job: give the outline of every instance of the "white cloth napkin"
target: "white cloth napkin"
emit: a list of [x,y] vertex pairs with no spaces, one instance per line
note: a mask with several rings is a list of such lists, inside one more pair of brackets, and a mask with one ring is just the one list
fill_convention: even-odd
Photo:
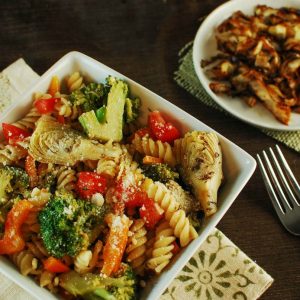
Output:
[[10,65],[0,73],[0,116],[3,111],[13,102],[11,101],[17,101],[19,95],[25,91],[35,82],[39,79],[39,75],[30,68],[22,58],[21,58],[16,61]]

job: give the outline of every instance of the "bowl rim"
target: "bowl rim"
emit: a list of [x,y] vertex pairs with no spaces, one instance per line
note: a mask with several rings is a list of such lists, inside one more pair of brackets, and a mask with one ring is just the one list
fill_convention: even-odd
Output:
[[[204,57],[200,57],[199,50],[199,45],[202,39],[208,32],[207,26],[211,30],[211,26],[207,25],[213,20],[218,20],[214,21],[214,25],[220,24],[221,22],[218,17],[224,10],[235,7],[235,11],[239,10],[243,11],[243,7],[254,7],[259,4],[264,5],[269,5],[274,7],[274,5],[282,7],[285,4],[278,4],[280,3],[284,3],[288,6],[293,6],[298,5],[300,9],[300,3],[295,0],[277,0],[275,4],[272,0],[252,0],[245,5],[245,0],[231,0],[220,5],[210,12],[200,25],[193,40],[192,59],[194,68],[197,76],[202,86],[209,95],[214,101],[218,105],[231,115],[247,123],[259,128],[280,131],[300,131],[300,115],[296,113],[292,112],[292,116],[296,117],[299,124],[292,125],[285,125],[278,121],[272,113],[273,120],[271,124],[265,124],[262,118],[257,115],[257,120],[254,120],[237,111],[233,108],[227,107],[226,103],[227,99],[223,99],[223,95],[217,95],[209,88],[208,84],[211,80],[206,76],[200,65],[200,61]],[[230,100],[237,100],[238,97],[234,98],[229,96],[225,96]],[[233,13],[223,16],[222,21]],[[267,114],[271,114],[264,106],[263,108]],[[259,107],[263,105],[262,103],[258,103]]]

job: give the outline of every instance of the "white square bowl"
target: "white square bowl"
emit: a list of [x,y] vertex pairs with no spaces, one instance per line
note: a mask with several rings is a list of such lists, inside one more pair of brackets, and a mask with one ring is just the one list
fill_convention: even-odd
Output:
[[[17,120],[26,114],[32,104],[32,98],[34,93],[38,91],[46,91],[51,80],[52,76],[56,75],[62,79],[76,71],[80,71],[86,79],[99,82],[103,82],[108,75],[113,75],[119,78],[125,79],[129,85],[131,93],[141,99],[142,103],[142,120],[146,123],[148,108],[160,110],[184,132],[192,130],[214,131],[214,130],[166,100],[135,82],[99,62],[79,52],[70,52],[63,57],[41,76],[40,80],[16,103],[5,111],[0,121],[9,123]],[[178,273],[185,265],[206,238],[210,232],[219,222],[243,188],[250,178],[254,171],[256,166],[256,162],[250,155],[218,133],[223,153],[223,169],[225,180],[219,192],[218,201],[218,211],[212,216],[204,221],[203,227],[199,233],[199,237],[190,244],[177,255],[169,267],[161,275],[154,278],[151,282],[147,282],[147,286],[142,292],[141,299],[153,300],[158,299]],[[33,280],[28,277],[22,276],[12,263],[3,257],[0,257],[0,271],[22,287],[38,299],[48,300],[58,299],[45,289],[38,286]]]

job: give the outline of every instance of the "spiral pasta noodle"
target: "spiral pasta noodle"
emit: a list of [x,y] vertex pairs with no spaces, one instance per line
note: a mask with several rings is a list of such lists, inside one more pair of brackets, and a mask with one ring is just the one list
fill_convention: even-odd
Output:
[[59,115],[70,119],[73,120],[77,119],[80,114],[80,109],[78,106],[74,105],[71,104],[69,100],[68,101],[65,97],[61,97],[59,102],[55,105],[55,109],[56,109]]
[[40,226],[38,222],[38,214],[40,210],[41,209],[33,209],[28,215],[22,226],[22,231],[25,236],[30,235],[33,233],[39,233],[40,229]]
[[13,262],[19,269],[21,273],[21,274],[26,276],[29,274],[36,274],[36,272],[38,265],[38,261],[32,253],[28,250],[25,250],[11,255],[11,259]]
[[174,235],[180,239],[180,245],[183,247],[187,245],[191,240],[195,239],[198,235],[194,227],[190,224],[189,220],[186,216],[185,210],[179,209],[179,204],[175,200],[170,192],[162,183],[154,182],[150,179],[146,178],[142,185],[142,189],[146,192],[148,196],[156,201],[165,212],[165,219],[169,222],[170,226],[174,229]]
[[18,127],[24,130],[28,130],[33,131],[35,127],[36,122],[37,122],[41,115],[38,111],[34,105],[30,110],[23,118],[18,121],[13,123],[13,125]]
[[155,241],[153,245],[152,255],[150,259],[146,263],[148,268],[153,270],[157,273],[160,273],[169,263],[173,255],[172,251],[174,247],[173,243],[176,239],[173,229],[166,220],[159,225],[156,230]]
[[41,260],[49,256],[49,254],[45,248],[41,239],[35,236],[36,237],[32,237],[30,242],[27,242],[26,244],[28,248],[34,256]]
[[166,143],[164,143],[160,141],[159,140],[155,141],[151,138],[147,136],[141,137],[138,135],[136,133],[132,143],[134,146],[136,151],[143,154],[153,156],[159,158],[160,158],[166,163],[173,167],[176,163],[176,161],[171,145],[165,142]]
[[79,89],[84,85],[83,78],[79,72],[74,72],[66,81],[66,82],[69,92],[73,92],[75,90]]
[[27,153],[28,153],[26,149],[17,146],[0,144],[0,164],[6,165],[10,165],[17,162],[21,159],[25,157],[26,157]]
[[128,239],[128,245],[126,251],[127,256],[127,260],[130,264],[137,274],[143,274],[144,268],[144,263],[146,259],[146,249],[147,235],[147,231],[145,227],[145,223],[142,219],[138,219],[133,221],[133,223],[130,228],[130,232],[131,234]]
[[75,271],[81,274],[87,273],[89,270],[89,265],[92,258],[92,251],[88,250],[81,250],[79,254],[78,253],[74,259],[74,265]]
[[50,291],[54,293],[58,291],[57,290],[59,283],[59,277],[54,273],[45,270],[38,276],[38,280],[41,287],[47,287]]
[[46,204],[49,200],[51,196],[51,193],[46,189],[40,189],[36,187],[32,190],[30,200],[34,205],[38,206],[42,206]]
[[126,146],[122,146],[122,152],[123,152],[120,159],[119,168],[117,178],[119,179],[125,174],[127,174],[133,177],[135,183],[139,184],[144,177],[142,173],[142,171],[139,167],[138,162],[134,161],[132,155],[130,155]]
[[113,178],[115,177],[118,170],[118,161],[116,158],[112,157],[104,157],[98,161],[97,166],[97,173],[109,177]]
[[69,167],[63,166],[61,167],[60,167],[56,170],[57,184],[57,188],[58,190],[63,189],[70,191],[74,190],[76,181],[77,181],[76,172],[76,171]]

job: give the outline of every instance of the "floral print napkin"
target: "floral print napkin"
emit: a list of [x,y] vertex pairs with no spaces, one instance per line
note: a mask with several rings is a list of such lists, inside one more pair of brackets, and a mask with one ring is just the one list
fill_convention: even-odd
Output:
[[[259,298],[265,290],[272,284],[273,278],[254,262],[235,245],[218,229],[214,229],[195,254],[160,298],[160,300],[168,300],[187,299],[191,300],[202,299],[204,300],[223,299],[251,300]],[[18,90],[18,95],[25,91],[37,78],[37,74],[29,68],[23,60],[19,60],[18,64],[9,69],[9,84],[14,85],[14,90]],[[0,273],[0,300],[32,300],[36,299]],[[23,72],[22,68],[26,68],[26,75],[27,81],[21,83],[19,74]],[[16,80],[13,79],[15,74]]]
[[222,233],[219,229],[214,229],[194,255],[161,297],[160,300],[168,300],[187,299],[191,300],[202,299],[208,300],[213,299],[230,299],[251,300],[259,298],[272,283],[274,279],[254,262]]

